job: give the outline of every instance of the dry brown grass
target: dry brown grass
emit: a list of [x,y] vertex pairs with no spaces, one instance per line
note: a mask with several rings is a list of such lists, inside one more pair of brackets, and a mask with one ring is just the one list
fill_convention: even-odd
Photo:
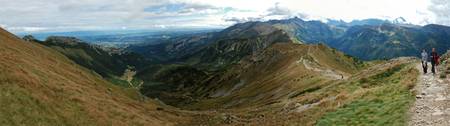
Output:
[[[407,109],[414,98],[410,89],[415,85],[418,72],[414,67],[415,60],[409,59],[395,60],[397,61],[381,62],[373,64],[369,67],[362,70],[353,70],[350,78],[343,80],[329,80],[322,78],[320,74],[311,73],[306,73],[304,68],[296,68],[288,65],[270,66],[279,68],[283,71],[276,71],[266,76],[262,77],[266,80],[254,84],[250,83],[250,87],[244,87],[241,91],[230,95],[229,98],[217,99],[213,99],[196,104],[202,107],[212,107],[208,105],[215,105],[219,108],[222,106],[216,103],[229,104],[238,101],[243,101],[241,106],[235,106],[230,109],[217,109],[215,116],[203,117],[203,123],[198,122],[193,124],[224,125],[301,125],[307,126],[312,125],[317,125],[318,121],[327,115],[327,119],[332,119],[337,118],[327,114],[338,111],[342,113],[344,106],[351,105],[354,109],[363,110],[367,109],[371,111],[359,113],[363,116],[370,117],[372,122],[366,122],[361,118],[349,117],[347,125],[366,125],[391,123],[400,124],[404,123],[407,116]],[[295,78],[310,74],[317,77],[309,78],[302,78],[298,81],[288,82]],[[220,113],[225,113],[233,117],[230,122],[224,121]],[[361,79],[367,78],[367,83],[377,83],[369,86],[363,86]],[[289,61],[288,58],[281,58],[277,61],[283,63],[296,61]],[[303,92],[291,98],[287,97],[290,93]],[[381,104],[386,106],[378,108],[368,108],[364,106],[376,106]],[[303,110],[298,108],[309,104],[310,106]],[[370,113],[378,109],[379,113]],[[253,97],[259,93],[260,97]],[[269,76],[274,73],[278,76]],[[378,115],[382,113],[386,115]],[[361,119],[363,121],[357,122]],[[258,74],[263,75],[264,73]],[[264,71],[264,69],[259,70]]]
[[[265,50],[258,55],[246,57],[245,59],[241,60],[240,64],[227,71],[222,77],[217,79],[210,83],[214,90],[206,91],[213,94],[219,92],[229,92],[227,96],[205,100],[193,105],[189,106],[192,109],[229,108],[234,108],[254,106],[261,106],[281,102],[286,99],[295,95],[301,94],[303,92],[310,92],[319,89],[327,84],[331,81],[337,81],[332,77],[324,76],[322,72],[307,69],[301,60],[302,59],[314,62],[316,68],[332,70],[336,74],[348,77],[360,69],[352,58],[346,56],[342,53],[333,50],[323,45],[310,45],[287,43],[278,43]],[[243,82],[242,86],[238,85]]]
[[127,96],[139,96],[137,95],[131,95],[129,91],[125,91],[119,87],[115,86],[104,80],[93,72],[77,65],[61,54],[55,51],[36,43],[29,42],[25,42],[4,30],[0,30],[0,106],[0,123],[7,125],[171,125],[188,120],[190,118],[180,118],[171,113],[155,110],[159,105],[154,101],[149,100],[144,102],[139,101]]

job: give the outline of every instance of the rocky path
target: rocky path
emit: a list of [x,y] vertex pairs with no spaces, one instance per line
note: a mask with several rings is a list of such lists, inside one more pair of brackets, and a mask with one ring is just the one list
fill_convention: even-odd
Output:
[[420,62],[417,66],[417,69],[422,72],[419,78],[418,83],[415,89],[417,93],[416,97],[416,101],[414,105],[411,110],[412,115],[409,125],[414,126],[450,126],[450,90],[448,82],[443,80],[439,78],[438,74],[434,75],[431,73],[423,74]]

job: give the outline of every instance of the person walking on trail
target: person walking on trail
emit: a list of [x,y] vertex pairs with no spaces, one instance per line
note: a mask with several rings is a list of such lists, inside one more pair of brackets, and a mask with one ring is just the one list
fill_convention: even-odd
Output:
[[432,69],[432,73],[435,74],[436,72],[436,66],[439,65],[439,57],[438,53],[437,53],[435,48],[432,48],[432,51],[430,56],[431,58]]
[[424,74],[428,73],[427,72],[428,55],[425,49],[424,48],[421,54],[421,61]]

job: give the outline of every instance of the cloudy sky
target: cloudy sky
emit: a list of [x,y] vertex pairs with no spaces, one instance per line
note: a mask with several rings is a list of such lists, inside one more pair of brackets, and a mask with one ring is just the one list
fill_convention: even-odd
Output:
[[223,28],[240,22],[260,20],[281,19],[293,17],[298,17],[309,20],[341,19],[345,21],[350,21],[356,19],[376,18],[387,19],[394,19],[398,17],[403,17],[410,23],[421,25],[432,23],[446,25],[450,25],[450,0],[0,0],[1,5],[0,10],[0,27],[5,28],[13,32],[46,32],[63,31],[96,30],[147,29],[190,28]]

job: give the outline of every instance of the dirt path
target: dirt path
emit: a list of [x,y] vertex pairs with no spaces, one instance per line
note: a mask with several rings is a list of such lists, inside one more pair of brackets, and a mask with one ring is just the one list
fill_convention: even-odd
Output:
[[416,101],[414,105],[411,110],[412,115],[409,125],[414,126],[450,126],[450,91],[449,84],[444,82],[441,78],[440,80],[438,74],[434,75],[431,73],[423,74],[420,62],[417,66],[417,69],[422,73],[419,77],[418,83],[415,88],[416,92],[417,90]]

